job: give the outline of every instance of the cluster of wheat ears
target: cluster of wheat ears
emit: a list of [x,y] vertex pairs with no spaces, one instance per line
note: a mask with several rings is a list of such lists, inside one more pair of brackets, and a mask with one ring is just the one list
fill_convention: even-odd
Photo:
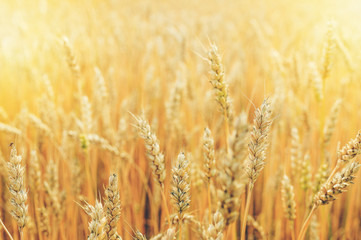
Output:
[[[0,24],[8,35],[0,43],[0,107],[0,239],[24,240],[93,239],[183,240],[188,239],[216,240],[229,239],[357,239],[361,231],[361,183],[351,187],[361,166],[356,158],[361,152],[360,109],[360,72],[355,68],[360,56],[350,51],[350,46],[355,47],[358,39],[342,29],[336,20],[320,21],[314,32],[303,30],[311,26],[293,21],[302,18],[312,23],[317,19],[300,5],[290,5],[289,13],[262,11],[272,9],[272,4],[261,1],[245,1],[228,5],[218,1],[200,1],[201,10],[192,2],[169,1],[149,3],[145,1],[68,1],[60,2],[39,0],[37,8],[15,2],[6,4],[0,15],[13,16],[12,31]],[[242,18],[235,9],[250,9]],[[23,37],[23,47],[12,40]],[[280,0],[275,3],[280,9],[286,2]],[[50,26],[60,26],[54,34]]]

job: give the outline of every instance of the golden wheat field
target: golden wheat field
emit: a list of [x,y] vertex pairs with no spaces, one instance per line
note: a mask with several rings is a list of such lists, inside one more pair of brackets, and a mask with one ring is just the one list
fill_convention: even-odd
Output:
[[305,239],[361,239],[361,177],[357,177],[360,166],[358,156],[361,152],[361,14],[360,1],[312,0],[198,0],[98,0],[1,0],[0,8],[0,239],[25,240],[74,240],[81,239],[132,240],[166,240]]

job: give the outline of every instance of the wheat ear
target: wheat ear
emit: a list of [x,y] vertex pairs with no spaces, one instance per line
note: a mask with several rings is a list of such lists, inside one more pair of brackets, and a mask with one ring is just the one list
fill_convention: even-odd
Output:
[[207,189],[209,213],[209,221],[211,221],[212,215],[211,192],[210,187],[211,189],[211,181],[212,177],[214,177],[216,169],[215,168],[214,144],[214,141],[208,128],[204,128],[203,141],[203,149],[204,163],[203,165],[204,179],[207,185]]
[[312,216],[315,211],[320,205],[324,205],[328,204],[336,199],[336,195],[340,194],[346,191],[349,185],[353,183],[353,180],[356,176],[356,174],[359,170],[361,165],[357,162],[352,162],[345,167],[339,172],[335,174],[331,181],[326,182],[321,188],[319,192],[315,195],[314,199],[314,203],[312,209],[304,223],[298,237],[298,240],[303,240],[309,224],[312,218]]
[[250,204],[252,191],[254,186],[255,182],[263,169],[265,164],[265,151],[268,145],[267,141],[268,135],[272,121],[271,118],[270,102],[266,98],[260,108],[256,109],[255,114],[253,130],[252,130],[250,138],[250,142],[248,146],[249,152],[248,158],[246,162],[246,166],[245,170],[247,175],[249,179],[248,188],[247,198],[242,225],[241,234],[241,240],[244,240],[245,238],[246,223]]
[[160,149],[159,142],[155,133],[152,132],[149,123],[144,119],[140,117],[135,117],[137,121],[136,127],[138,128],[139,135],[145,142],[146,154],[151,166],[153,170],[153,174],[162,189],[162,196],[166,214],[170,224],[170,216],[166,199],[164,191],[164,181],[166,177],[165,161],[164,156]]
[[11,214],[16,221],[20,232],[21,234],[23,229],[26,226],[27,220],[28,205],[26,204],[27,198],[27,191],[25,188],[25,168],[22,164],[22,156],[17,155],[17,150],[13,144],[11,151],[10,160],[7,164],[8,174],[9,180],[8,185],[9,183],[9,191],[11,195],[10,204],[11,202]]
[[106,230],[107,239],[112,240],[120,239],[120,238],[117,232],[117,223],[120,217],[121,211],[121,206],[118,185],[118,179],[116,174],[112,174],[109,178],[109,184],[105,191],[104,205],[105,209],[106,221],[105,232]]
[[182,151],[178,156],[175,166],[172,169],[172,186],[171,195],[173,199],[175,208],[177,212],[179,220],[179,239],[182,239],[182,223],[183,217],[190,205],[190,190],[189,173],[188,175],[189,167],[188,168],[189,163]]
[[105,240],[106,238],[106,233],[104,228],[106,223],[106,219],[103,208],[103,207],[101,203],[102,202],[96,201],[95,206],[93,206],[87,203],[83,206],[82,207],[87,214],[91,217],[91,221],[89,222],[89,226],[88,226],[90,233],[88,237],[88,240]]
[[296,239],[295,238],[294,220],[296,219],[296,206],[294,190],[289,178],[285,175],[282,181],[282,198],[283,206],[286,218],[290,221],[290,223],[292,234],[292,239]]
[[217,46],[215,44],[211,44],[211,47],[208,53],[208,59],[211,68],[210,73],[211,77],[210,82],[215,90],[216,96],[216,100],[219,104],[222,112],[225,119],[224,123],[225,125],[225,135],[226,147],[227,153],[229,148],[228,140],[229,132],[229,124],[232,123],[233,119],[232,102],[229,96],[228,90],[228,86],[224,79],[224,71],[222,61],[220,55],[219,55]]

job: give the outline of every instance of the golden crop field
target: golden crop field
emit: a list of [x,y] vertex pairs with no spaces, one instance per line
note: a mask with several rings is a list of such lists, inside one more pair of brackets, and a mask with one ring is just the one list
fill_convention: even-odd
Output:
[[361,5],[359,1],[315,0],[152,0],[1,0],[0,8],[0,239],[26,240],[131,239],[167,240],[304,239],[359,239],[361,234],[361,177],[357,177],[360,166],[358,156],[361,152]]

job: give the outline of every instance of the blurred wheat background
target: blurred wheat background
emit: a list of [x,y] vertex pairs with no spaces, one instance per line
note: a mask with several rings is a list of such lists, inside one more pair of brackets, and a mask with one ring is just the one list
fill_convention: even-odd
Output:
[[1,223],[0,239],[166,239],[357,239],[361,232],[361,182],[356,178],[359,167],[357,156],[361,151],[360,119],[361,93],[361,53],[361,5],[358,1],[214,0],[200,1],[146,0],[64,0],[4,1],[0,3],[0,214]]

